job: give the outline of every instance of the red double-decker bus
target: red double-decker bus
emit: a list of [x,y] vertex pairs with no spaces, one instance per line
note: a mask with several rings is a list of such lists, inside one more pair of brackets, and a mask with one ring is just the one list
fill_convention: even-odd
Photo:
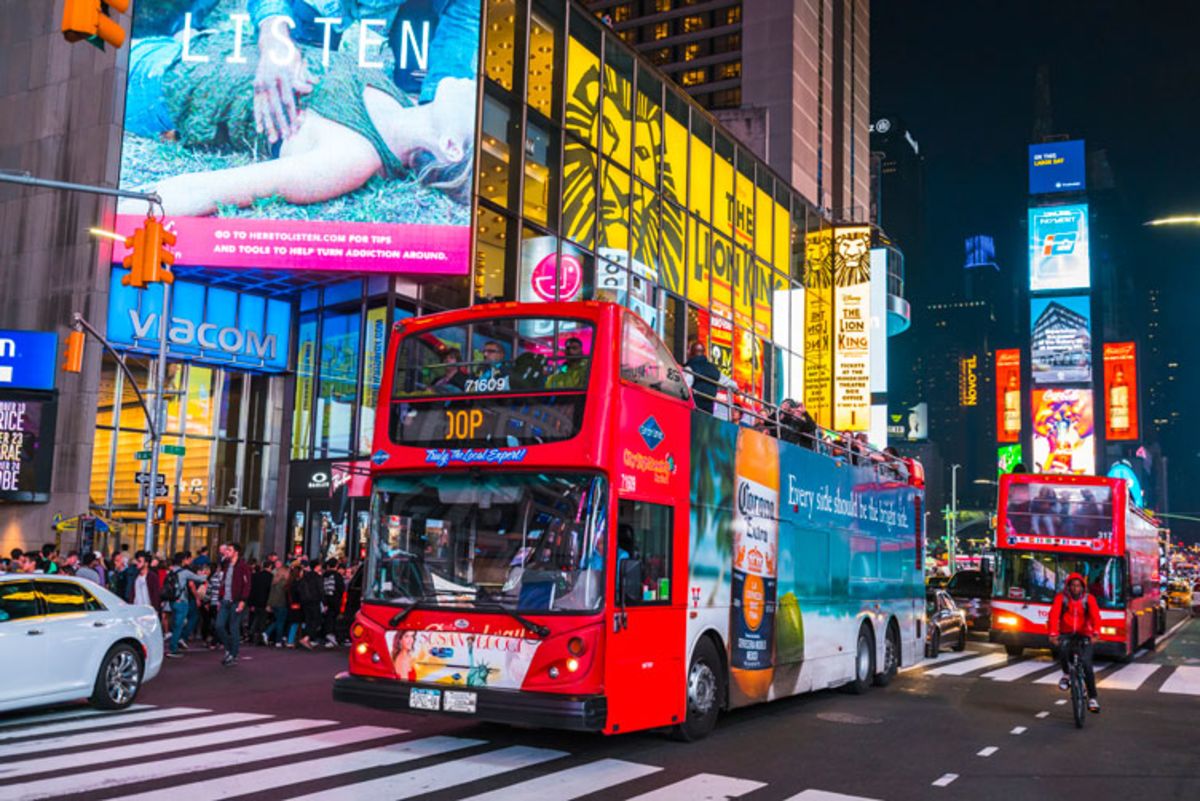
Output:
[[921,658],[924,628],[922,475],[918,464],[809,442],[804,448],[772,427],[742,427],[697,410],[684,372],[651,328],[633,312],[610,303],[493,304],[396,323],[389,345],[372,457],[372,516],[360,611],[353,626],[349,669],[334,680],[335,699],[379,707],[607,733],[673,726],[685,740],[706,735],[722,710],[846,683],[859,692],[890,680],[899,666]]
[[1076,571],[1085,577],[1088,591],[1098,600],[1101,628],[1095,651],[1126,658],[1144,644],[1152,645],[1165,626],[1160,600],[1158,532],[1152,517],[1132,503],[1124,479],[1091,476],[1012,474],[1001,477],[996,542],[997,561],[993,592],[990,640],[1004,644],[1009,655],[1020,655],[1025,647],[1048,648],[1047,620],[1055,594],[1061,590],[1068,575]]

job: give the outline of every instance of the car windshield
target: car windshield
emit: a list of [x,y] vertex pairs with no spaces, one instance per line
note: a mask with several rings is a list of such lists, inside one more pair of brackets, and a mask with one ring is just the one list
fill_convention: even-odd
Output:
[[1113,509],[1111,489],[1107,486],[1060,484],[1045,482],[1014,482],[1009,486],[1006,510],[1008,528],[1011,533],[1080,538],[1111,538],[1113,526]]
[[606,480],[592,475],[535,473],[475,474],[387,477],[377,480],[373,503],[374,522],[369,550],[367,599],[376,601],[464,607],[496,605],[518,612],[597,611],[603,599],[607,490]]
[[1086,557],[1067,554],[1010,552],[1001,555],[995,581],[995,598],[1034,603],[1051,603],[1055,595],[1064,587],[1067,576],[1076,572],[1083,575],[1089,591],[1103,608],[1122,609],[1125,602],[1123,561],[1118,557]]

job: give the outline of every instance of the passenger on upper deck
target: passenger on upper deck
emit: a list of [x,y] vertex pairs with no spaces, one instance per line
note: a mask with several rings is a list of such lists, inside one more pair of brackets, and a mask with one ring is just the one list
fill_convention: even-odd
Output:
[[461,351],[456,348],[449,348],[442,355],[442,363],[446,367],[443,375],[434,381],[432,386],[435,391],[448,392],[460,392],[464,390],[469,374],[467,368],[461,365]]
[[547,380],[546,387],[558,389],[581,388],[585,386],[588,367],[588,360],[583,354],[583,343],[578,337],[570,337],[565,341],[563,363],[554,370]]
[[692,390],[697,409],[716,416],[721,419],[728,419],[729,415],[728,405],[722,403],[716,411],[714,407],[714,401],[721,386],[731,388],[735,386],[734,382],[720,371],[708,358],[704,344],[696,339],[689,347],[689,357],[684,366],[687,370],[685,379]]
[[500,343],[494,340],[489,340],[482,349],[484,360],[483,364],[478,368],[478,378],[484,380],[506,378],[509,373],[508,367],[505,361],[505,353]]

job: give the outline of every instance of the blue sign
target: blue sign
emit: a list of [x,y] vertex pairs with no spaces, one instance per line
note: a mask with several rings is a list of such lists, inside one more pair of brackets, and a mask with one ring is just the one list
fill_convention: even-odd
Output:
[[651,451],[655,450],[661,443],[664,439],[665,435],[655,418],[651,416],[644,421],[639,427],[639,432],[647,448]]
[[1030,208],[1029,213],[1030,290],[1035,291],[1090,288],[1090,263],[1088,229],[1088,204],[1072,204],[1060,206]]
[[[280,372],[287,369],[290,340],[291,307],[289,302],[178,280],[171,286],[171,319],[167,332],[169,355],[176,359],[270,372]],[[157,288],[139,290],[121,285],[121,279],[128,271],[114,268],[111,279],[107,337],[114,346],[127,350],[157,354],[163,292]]]
[[58,342],[57,334],[50,332],[12,330],[0,329],[0,389],[53,390],[55,383]]
[[427,449],[425,462],[441,468],[451,464],[459,464],[470,465],[479,464],[500,465],[511,462],[522,462],[527,456],[527,448],[511,449],[484,448],[444,449],[434,448]]
[[1073,140],[1029,145],[1029,194],[1039,194],[1063,192],[1079,192],[1085,189],[1086,162],[1084,140]]

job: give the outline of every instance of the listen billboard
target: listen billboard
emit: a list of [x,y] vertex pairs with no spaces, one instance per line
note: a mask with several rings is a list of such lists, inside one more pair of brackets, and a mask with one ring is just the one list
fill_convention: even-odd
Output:
[[1088,208],[1087,204],[1071,204],[1059,206],[1030,208],[1029,215],[1030,290],[1035,291],[1090,288],[1090,270]]
[[[480,0],[450,0],[442,3],[322,4],[229,0],[219,3],[136,3],[130,44],[120,179],[121,188],[157,192],[178,236],[177,264],[229,268],[266,268],[423,274],[466,274],[470,266],[472,178],[476,145],[477,67],[480,32]],[[125,199],[118,206],[117,231],[128,236],[145,216],[145,203]],[[113,259],[120,262],[127,250],[118,245]]]

